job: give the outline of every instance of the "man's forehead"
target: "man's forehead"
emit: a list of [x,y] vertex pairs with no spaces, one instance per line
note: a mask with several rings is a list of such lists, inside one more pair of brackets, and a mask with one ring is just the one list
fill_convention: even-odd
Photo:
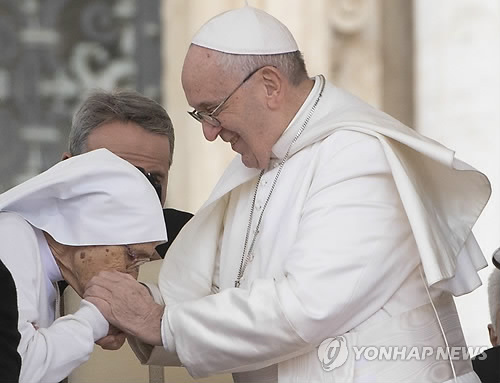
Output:
[[183,68],[182,77],[183,82],[186,81],[209,82],[214,81],[219,83],[219,85],[223,83],[225,76],[231,75],[231,71],[221,66],[220,53],[209,49],[193,45],[189,48]]
[[232,78],[234,74],[232,71],[222,68],[215,57],[211,55],[208,58],[205,51],[214,52],[208,49],[194,46],[191,48],[195,52],[186,59],[182,74],[182,82],[188,103],[197,109],[206,110],[214,107],[226,96],[234,82]]

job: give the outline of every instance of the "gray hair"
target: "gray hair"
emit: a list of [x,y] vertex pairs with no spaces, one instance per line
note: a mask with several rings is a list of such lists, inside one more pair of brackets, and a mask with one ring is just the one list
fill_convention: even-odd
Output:
[[80,107],[73,117],[71,130],[69,138],[69,151],[71,155],[77,155],[88,151],[87,145],[89,136],[92,131],[103,124],[115,121],[135,123],[147,131],[156,134],[162,135],[168,137],[170,148],[170,154],[169,165],[172,164],[175,137],[172,123],[170,118],[166,111],[160,104],[153,100],[142,95],[136,91],[126,90],[118,90],[111,92],[97,90],[84,100]]
[[[490,312],[491,322],[496,327],[496,316],[497,312],[500,308],[500,269],[495,268],[489,277],[488,282],[488,300]],[[495,331],[499,331],[500,329],[495,329]]]
[[281,54],[265,55],[240,55],[224,53],[216,51],[216,57],[220,66],[226,71],[233,72],[238,71],[245,75],[259,68],[266,66],[274,66],[286,77],[291,84],[297,86],[303,81],[308,79],[308,75],[302,53],[299,51]]

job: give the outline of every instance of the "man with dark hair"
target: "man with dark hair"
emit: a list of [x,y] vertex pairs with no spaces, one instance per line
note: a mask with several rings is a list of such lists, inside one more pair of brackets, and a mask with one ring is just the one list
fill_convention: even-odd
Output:
[[[71,131],[69,139],[69,151],[63,154],[63,159],[89,151],[101,148],[105,148],[143,170],[157,191],[164,207],[166,199],[169,169],[172,164],[175,139],[173,125],[165,109],[157,102],[134,91],[122,90],[113,92],[95,91],[86,98],[73,118]],[[192,216],[192,214],[173,209],[166,208],[164,214],[167,228],[168,242],[160,246],[156,249],[162,258],[179,231]]]

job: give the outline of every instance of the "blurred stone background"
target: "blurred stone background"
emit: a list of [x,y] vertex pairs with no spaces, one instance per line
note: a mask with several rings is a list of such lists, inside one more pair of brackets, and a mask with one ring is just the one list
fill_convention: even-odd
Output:
[[160,0],[137,1],[133,0],[78,1],[70,0],[0,0],[0,189],[4,190],[35,175],[51,166],[60,159],[61,153],[65,150],[73,113],[88,91],[95,88],[112,89],[118,87],[133,88],[161,102],[162,90],[158,80],[162,74],[161,48]]

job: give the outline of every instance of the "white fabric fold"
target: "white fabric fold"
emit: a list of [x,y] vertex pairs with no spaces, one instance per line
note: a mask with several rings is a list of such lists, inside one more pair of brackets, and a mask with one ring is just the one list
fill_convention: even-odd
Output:
[[20,215],[34,226],[50,234],[60,243],[73,246],[131,244],[167,240],[166,230],[160,201],[153,187],[142,173],[131,164],[105,149],[98,149],[60,162],[44,172],[0,195],[0,211],[14,212]]
[[[102,314],[97,308],[96,306],[84,299],[80,303],[79,310],[71,315],[82,321],[88,322],[90,328],[92,328],[94,341],[96,341],[102,338],[108,334],[109,328],[109,324]],[[71,314],[67,317],[70,318]]]

